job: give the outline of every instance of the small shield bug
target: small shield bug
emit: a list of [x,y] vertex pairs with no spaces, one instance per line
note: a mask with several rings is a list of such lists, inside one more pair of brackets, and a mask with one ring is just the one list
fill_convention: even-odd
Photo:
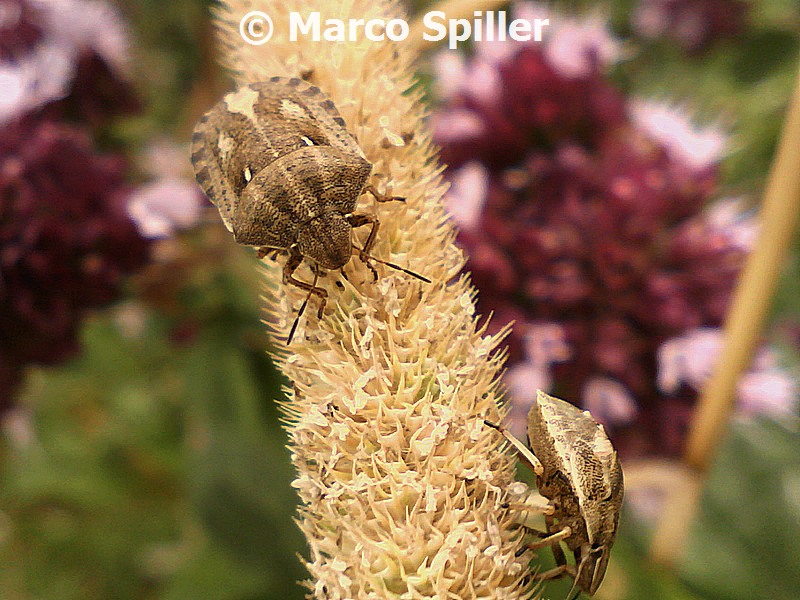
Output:
[[[537,575],[537,579],[544,580],[570,575],[574,582],[566,600],[573,600],[582,591],[590,595],[596,592],[605,575],[611,548],[616,537],[624,490],[622,469],[617,455],[603,427],[594,420],[589,412],[539,391],[536,402],[528,414],[528,435],[530,449],[501,426],[488,421],[484,422],[501,432],[535,473],[539,493],[548,500],[549,510],[545,512],[546,532],[533,532],[543,538],[527,546],[532,549],[550,545],[557,564],[555,568]],[[562,541],[574,556],[575,564],[569,564],[561,546]]]
[[[274,77],[266,81],[245,85],[228,94],[198,121],[192,137],[192,160],[197,180],[237,242],[257,247],[260,258],[274,252],[289,254],[283,269],[283,282],[308,292],[286,341],[290,343],[311,294],[319,298],[318,318],[322,318],[328,291],[316,285],[319,274],[328,270],[342,270],[355,252],[378,279],[372,261],[387,265],[429,283],[426,277],[370,255],[380,224],[376,216],[355,212],[358,199],[364,192],[370,192],[379,203],[403,198],[383,195],[368,183],[372,168],[332,101],[318,88],[299,78]],[[314,275],[313,284],[300,280],[293,274],[305,259],[310,262]],[[352,243],[352,229],[366,225],[371,226],[366,242],[360,249]]]

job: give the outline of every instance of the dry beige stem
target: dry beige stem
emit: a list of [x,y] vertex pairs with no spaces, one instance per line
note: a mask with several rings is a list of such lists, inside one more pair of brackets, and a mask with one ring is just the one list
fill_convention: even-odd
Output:
[[[418,91],[410,91],[413,81],[411,44],[367,41],[340,43],[287,40],[287,13],[320,11],[322,18],[359,19],[406,17],[395,2],[296,0],[288,2],[229,0],[218,10],[217,21],[223,61],[240,84],[276,76],[305,76],[331,97],[374,167],[372,181],[379,190],[408,199],[376,205],[369,194],[362,196],[358,210],[375,211],[382,222],[373,254],[429,277],[429,284],[379,264],[378,282],[356,257],[344,268],[347,278],[332,272],[318,282],[330,295],[323,320],[317,320],[313,304],[302,320],[290,347],[276,340],[276,362],[294,385],[285,408],[301,506],[298,521],[310,544],[311,589],[316,598],[531,598],[528,552],[516,557],[523,532],[514,524],[516,514],[502,506],[514,477],[514,459],[501,449],[502,437],[482,423],[484,418],[499,419],[497,375],[503,359],[491,353],[500,338],[484,335],[474,312],[475,291],[460,272],[464,262],[441,204],[445,188]],[[270,332],[284,340],[305,293],[281,282],[281,266],[267,260],[265,305]],[[240,19],[254,9],[270,14],[276,28],[273,38],[261,47],[245,44],[239,34]],[[311,282],[312,274],[304,265],[296,275]],[[366,231],[356,230],[357,243],[363,243]]]

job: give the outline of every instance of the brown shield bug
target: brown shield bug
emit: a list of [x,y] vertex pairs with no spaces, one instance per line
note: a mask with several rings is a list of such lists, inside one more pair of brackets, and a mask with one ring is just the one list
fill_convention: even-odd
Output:
[[[409,270],[370,255],[380,224],[376,216],[355,212],[359,196],[369,191],[378,202],[404,199],[378,193],[368,182],[372,168],[332,101],[318,88],[298,78],[273,77],[267,81],[245,85],[228,94],[198,121],[192,137],[192,160],[197,180],[212,203],[216,205],[225,224],[238,243],[258,247],[260,258],[272,252],[289,254],[283,270],[283,282],[309,292],[286,339],[289,344],[311,294],[319,298],[318,318],[322,318],[328,291],[316,285],[319,274],[328,270],[342,270],[355,252],[378,279],[372,260],[400,270],[426,282],[431,280]],[[304,260],[309,261],[315,276],[312,284],[296,278],[294,273]],[[372,226],[362,249],[352,243],[352,229],[365,225]]]
[[[545,513],[546,532],[533,532],[543,538],[529,545],[530,549],[551,546],[557,565],[554,569],[537,575],[537,579],[545,580],[568,575],[575,580],[567,598],[572,600],[582,591],[592,596],[601,584],[606,571],[611,548],[616,537],[623,496],[623,474],[618,457],[603,427],[594,420],[589,412],[539,391],[536,404],[531,408],[528,417],[529,449],[501,426],[485,421],[488,425],[500,431],[535,472],[539,493],[548,500],[550,510]],[[562,541],[574,556],[575,565],[569,564],[561,546]]]

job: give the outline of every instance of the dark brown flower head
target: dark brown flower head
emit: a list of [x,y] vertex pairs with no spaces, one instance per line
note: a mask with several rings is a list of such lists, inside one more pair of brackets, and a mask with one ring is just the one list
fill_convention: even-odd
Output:
[[22,0],[3,0],[0,4],[0,62],[6,62],[15,61],[32,51],[43,35],[42,18],[41,11],[29,2]]
[[596,62],[587,73],[577,77],[566,77],[547,61],[542,49],[536,46],[521,46],[510,59],[497,65],[497,81],[501,92],[496,100],[464,94],[454,98],[447,111],[439,114],[434,121],[437,138],[443,145],[443,159],[452,166],[461,166],[465,161],[479,159],[491,167],[500,168],[518,163],[521,154],[531,147],[551,148],[567,139],[592,147],[608,128],[616,125],[624,119],[624,100],[621,94],[601,77]]
[[[97,155],[88,135],[81,129],[47,120],[25,119],[3,129],[0,138],[0,354],[7,369],[21,368],[28,363],[52,364],[71,356],[77,349],[77,328],[87,309],[105,305],[118,298],[125,275],[139,268],[147,260],[147,243],[139,234],[126,212],[128,193],[123,176],[126,166],[120,157]],[[2,389],[2,404],[8,406],[8,389]]]
[[[480,291],[479,308],[483,314],[495,313],[489,330],[496,331],[513,319],[517,324],[509,338],[510,388],[520,402],[532,402],[533,396],[519,390],[550,383],[557,394],[580,402],[606,423],[623,452],[675,453],[680,450],[681,433],[696,393],[686,387],[666,392],[657,387],[658,349],[666,342],[701,327],[719,327],[748,247],[732,219],[720,219],[706,209],[714,194],[724,137],[712,131],[698,131],[671,107],[628,99],[607,80],[597,53],[581,37],[587,30],[573,25],[541,45],[521,45],[488,65],[481,50],[461,70],[472,77],[455,90],[435,118],[437,139],[451,163],[452,190],[447,203],[461,228],[459,240],[468,253],[467,267]],[[574,35],[574,47],[585,48],[579,70],[568,67],[565,34]],[[493,85],[475,85],[481,78]]]
[[76,121],[88,121],[95,126],[106,124],[109,117],[139,109],[129,76],[127,32],[115,9],[109,4],[84,0],[65,0],[58,2],[35,2],[31,0],[3,0],[0,4],[0,125],[11,122],[31,112],[45,109],[52,116],[65,116]]

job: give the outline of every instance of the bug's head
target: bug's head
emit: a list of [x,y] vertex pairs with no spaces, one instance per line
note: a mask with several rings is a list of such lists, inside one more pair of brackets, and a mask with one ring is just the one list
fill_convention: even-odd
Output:
[[342,214],[335,212],[327,212],[303,225],[298,231],[297,240],[298,249],[301,255],[311,260],[324,269],[333,270],[339,269],[348,263],[352,255],[351,226]]
[[575,600],[581,591],[593,596],[602,582],[605,574],[610,556],[610,544],[593,544],[585,543],[576,552],[576,571],[573,585],[568,594],[567,600]]
[[618,486],[613,489],[609,497],[604,499],[598,503],[582,506],[582,513],[583,523],[586,528],[582,544],[574,549],[576,567],[575,584],[572,589],[578,588],[590,595],[594,594],[602,582],[606,571],[612,547],[616,537],[621,499],[621,475],[617,480]]

